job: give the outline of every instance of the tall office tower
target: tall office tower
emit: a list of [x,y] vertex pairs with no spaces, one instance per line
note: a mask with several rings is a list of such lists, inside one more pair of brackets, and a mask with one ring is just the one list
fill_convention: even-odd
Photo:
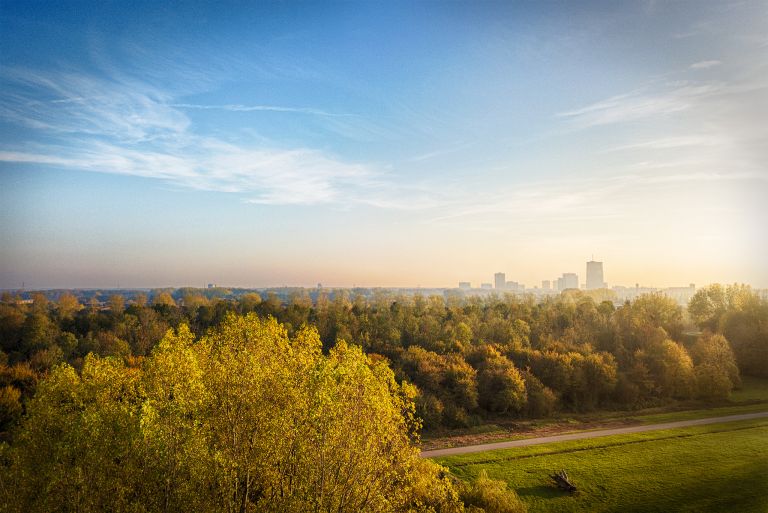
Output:
[[574,273],[563,273],[562,280],[563,278],[563,289],[561,290],[568,289],[579,289],[578,275]]
[[589,290],[599,289],[604,287],[603,270],[602,262],[592,261],[588,261],[586,264],[586,288]]
[[541,284],[541,288],[544,290],[550,290],[550,281],[548,280],[542,280]]
[[494,274],[494,282],[495,288],[501,290],[506,288],[506,286],[505,273],[499,272],[498,272]]

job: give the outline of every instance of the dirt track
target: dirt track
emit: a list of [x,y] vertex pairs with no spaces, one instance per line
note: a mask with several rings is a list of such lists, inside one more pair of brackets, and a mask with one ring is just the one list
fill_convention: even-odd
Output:
[[420,452],[422,457],[436,457],[457,455],[509,448],[520,447],[565,441],[587,439],[608,436],[687,427],[762,418],[768,417],[768,412],[754,413],[717,417],[680,421],[656,424],[582,432],[501,442],[425,451]]

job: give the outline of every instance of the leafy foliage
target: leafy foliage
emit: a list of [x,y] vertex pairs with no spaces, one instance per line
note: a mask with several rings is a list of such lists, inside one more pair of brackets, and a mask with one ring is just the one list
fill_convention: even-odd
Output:
[[167,334],[140,368],[127,368],[119,359],[87,356],[79,374],[69,365],[56,367],[40,385],[7,457],[10,463],[3,476],[5,499],[8,511],[222,511],[327,512],[460,511],[462,507],[453,488],[434,464],[420,461],[413,443],[419,423],[415,420],[412,387],[398,385],[386,363],[370,361],[359,348],[341,342],[325,357],[317,331],[305,327],[292,338],[274,319],[264,321],[253,315],[228,316],[220,327],[198,341],[185,325]]
[[[489,419],[546,416],[555,412],[654,406],[677,400],[721,401],[739,382],[738,374],[765,375],[768,364],[768,302],[746,286],[711,286],[700,290],[691,301],[688,312],[661,294],[650,294],[618,306],[606,300],[599,303],[591,296],[575,290],[536,302],[532,297],[504,296],[397,296],[381,290],[330,291],[304,290],[257,292],[222,289],[160,289],[125,300],[121,295],[80,297],[68,292],[35,295],[31,302],[5,295],[0,303],[0,361],[12,367],[24,363],[42,377],[62,361],[80,370],[88,353],[121,358],[135,367],[156,348],[168,329],[187,325],[196,338],[220,329],[228,315],[253,313],[263,319],[274,316],[292,338],[300,335],[304,326],[315,326],[326,355],[343,339],[359,343],[365,353],[388,361],[399,383],[406,381],[416,386],[416,412],[427,430],[470,425]],[[729,368],[727,383],[718,367],[694,355],[696,329],[723,336],[734,355],[738,371]],[[14,387],[21,392],[21,408],[34,391],[34,383]],[[21,417],[9,412],[3,428],[8,429]]]

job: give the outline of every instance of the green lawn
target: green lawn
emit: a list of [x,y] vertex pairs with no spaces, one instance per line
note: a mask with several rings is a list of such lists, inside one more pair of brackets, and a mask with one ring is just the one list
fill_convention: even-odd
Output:
[[[490,477],[507,481],[528,505],[530,512],[711,512],[768,513],[768,421],[755,420],[618,436],[480,453],[438,459],[462,479],[473,478],[484,468]],[[581,491],[574,495],[561,492],[549,483],[548,474],[563,467]]]
[[643,424],[653,424],[696,419],[725,416],[768,411],[768,404],[762,403],[717,407],[703,409],[679,411],[645,415],[627,418],[633,418],[639,421]]

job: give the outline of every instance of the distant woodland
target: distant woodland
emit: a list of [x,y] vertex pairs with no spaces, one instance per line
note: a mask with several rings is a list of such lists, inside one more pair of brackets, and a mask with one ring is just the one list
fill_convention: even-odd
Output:
[[[298,289],[287,298],[249,293],[233,297],[203,289],[164,290],[127,299],[121,295],[86,301],[70,292],[58,293],[54,300],[39,292],[28,301],[6,294],[0,304],[0,425],[2,436],[3,490],[10,510],[223,511],[518,511],[519,500],[499,482],[483,478],[468,486],[452,481],[439,466],[418,459],[418,432],[476,425],[493,419],[538,418],[565,412],[639,408],[681,401],[717,402],[726,399],[744,375],[768,377],[768,302],[745,285],[713,285],[698,291],[685,309],[661,294],[649,294],[619,306],[575,290],[539,302],[531,297],[396,296],[382,291],[365,297],[340,290],[314,295]],[[511,509],[494,509],[494,500],[502,496]]]

